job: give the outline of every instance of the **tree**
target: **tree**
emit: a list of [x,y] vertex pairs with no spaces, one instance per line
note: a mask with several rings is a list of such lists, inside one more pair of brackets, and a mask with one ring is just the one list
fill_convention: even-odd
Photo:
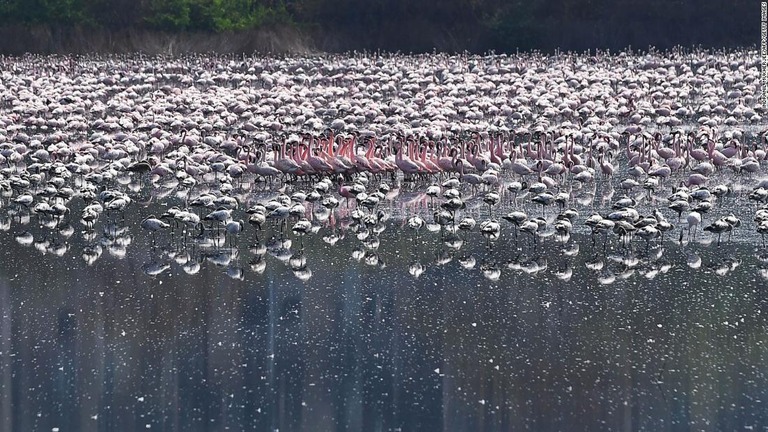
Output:
[[171,30],[175,31],[188,29],[191,22],[190,18],[191,6],[191,0],[149,0],[146,7],[145,20],[150,26],[163,30]]

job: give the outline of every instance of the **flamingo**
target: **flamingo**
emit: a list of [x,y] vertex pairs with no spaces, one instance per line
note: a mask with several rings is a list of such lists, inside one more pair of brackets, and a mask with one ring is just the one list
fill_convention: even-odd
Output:
[[697,228],[701,223],[702,218],[700,213],[696,211],[691,211],[686,218],[688,227],[688,237],[691,238],[691,230],[693,230],[693,237],[695,240],[696,232]]
[[155,232],[160,230],[169,228],[171,225],[159,219],[152,215],[143,219],[140,225],[142,229],[150,231],[152,235],[153,245],[155,244]]
[[419,166],[408,158],[403,155],[403,150],[401,145],[400,147],[396,147],[396,158],[395,162],[398,168],[407,176],[411,176],[419,174],[421,170]]
[[704,228],[704,231],[708,231],[714,233],[718,235],[718,241],[717,243],[719,246],[720,242],[721,236],[723,232],[732,232],[733,227],[730,223],[723,218],[721,218],[716,220],[710,225]]

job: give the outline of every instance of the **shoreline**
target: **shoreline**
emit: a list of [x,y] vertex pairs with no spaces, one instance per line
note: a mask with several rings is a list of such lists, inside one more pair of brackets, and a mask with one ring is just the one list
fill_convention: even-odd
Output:
[[224,32],[187,31],[171,32],[138,27],[111,29],[100,27],[15,24],[0,26],[0,55],[12,56],[57,54],[61,55],[142,53],[147,55],[222,54],[261,54],[272,55],[335,54],[369,52],[411,54],[511,54],[529,52],[552,54],[603,52],[612,54],[622,52],[717,51],[753,49],[757,41],[745,45],[733,42],[716,45],[702,43],[654,44],[653,37],[639,42],[628,38],[624,44],[608,46],[598,39],[588,42],[562,41],[558,44],[546,43],[537,49],[516,48],[508,45],[507,49],[497,48],[490,35],[477,29],[457,29],[436,25],[414,30],[414,26],[405,25],[402,32],[392,27],[383,28],[376,32],[360,33],[353,27],[330,32],[314,25],[275,24],[255,29]]
[[177,55],[193,53],[248,53],[259,52],[273,54],[302,54],[314,52],[313,45],[307,35],[295,27],[287,26],[276,26],[244,31],[215,33],[199,32],[167,32],[137,28],[116,30],[100,29],[90,29],[83,27],[64,27],[45,25],[28,26],[24,25],[0,26],[0,55],[47,54],[83,54],[92,53],[111,54],[144,53],[150,55]]

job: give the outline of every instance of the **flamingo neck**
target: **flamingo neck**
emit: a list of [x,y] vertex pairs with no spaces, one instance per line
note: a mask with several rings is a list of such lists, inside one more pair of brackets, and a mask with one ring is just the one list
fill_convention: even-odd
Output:
[[298,163],[302,162],[302,151],[301,146],[297,146],[297,147],[293,149],[293,159]]
[[353,135],[353,137],[350,141],[347,148],[347,154],[350,159],[354,159],[354,157],[356,154],[357,139]]

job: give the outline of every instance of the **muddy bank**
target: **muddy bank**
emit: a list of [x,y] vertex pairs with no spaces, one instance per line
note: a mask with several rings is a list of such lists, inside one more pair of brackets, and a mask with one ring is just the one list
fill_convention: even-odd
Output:
[[8,55],[20,55],[26,53],[53,54],[118,53],[141,52],[149,54],[164,54],[177,55],[187,53],[203,53],[207,52],[228,53],[251,53],[255,52],[281,54],[286,53],[307,53],[316,49],[310,37],[295,28],[285,26],[237,32],[214,33],[192,32],[171,33],[142,29],[107,30],[103,29],[90,29],[81,27],[67,28],[51,26],[0,26],[0,53]]
[[149,54],[178,55],[188,53],[247,53],[296,54],[318,52],[344,52],[356,50],[373,50],[413,52],[430,52],[434,50],[445,52],[482,52],[488,49],[487,35],[475,28],[453,28],[413,20],[404,25],[391,25],[382,27],[374,31],[366,31],[361,28],[344,28],[329,32],[318,26],[308,26],[302,29],[290,26],[279,26],[236,32],[211,33],[203,32],[164,32],[140,28],[116,30],[90,29],[82,27],[32,26],[0,26],[0,54],[11,55],[21,55],[25,53],[49,54],[124,53],[143,52]]

